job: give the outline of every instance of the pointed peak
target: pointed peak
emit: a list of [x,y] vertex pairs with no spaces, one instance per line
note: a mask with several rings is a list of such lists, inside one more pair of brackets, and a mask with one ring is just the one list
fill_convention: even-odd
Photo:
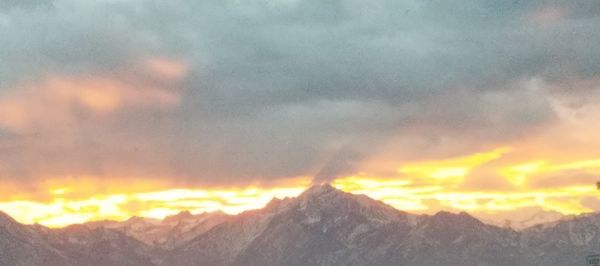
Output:
[[283,200],[276,197],[273,197],[265,206],[264,208],[268,209],[277,207],[278,206],[283,202]]
[[[329,184],[317,184],[313,185],[300,194],[298,197],[291,199],[291,201],[302,206],[306,206],[309,202],[313,205],[321,207],[334,205],[335,204],[341,204],[340,201],[353,201],[359,198],[355,196],[335,188]],[[283,203],[279,203],[275,201],[270,205],[277,205],[279,204],[284,205]]]
[[163,219],[163,221],[169,222],[170,221],[179,221],[188,219],[194,217],[194,215],[188,210],[183,210],[185,211],[180,211],[180,212],[174,215],[168,216]]
[[288,198],[288,197],[282,199],[275,197],[273,197],[265,206],[263,209],[269,211],[276,210],[285,205],[293,200],[292,198]]
[[159,220],[152,218],[136,216],[132,216],[123,223],[128,224],[130,225],[133,224],[144,224],[157,223]]
[[333,202],[346,201],[354,201],[362,203],[366,203],[368,200],[375,201],[364,195],[348,193],[336,188],[329,184],[320,184],[312,186],[299,195],[296,199],[300,201],[315,201],[322,202],[328,204],[332,204]]
[[313,185],[302,193],[299,197],[316,196],[326,194],[333,192],[336,192],[343,193],[341,190],[337,189],[329,184],[325,183],[327,184],[317,184]]
[[440,218],[449,217],[456,217],[458,214],[443,210],[441,210],[434,214],[432,217]]
[[398,210],[393,208],[385,203],[371,198],[362,194],[354,194],[340,190],[329,184],[318,184],[311,187],[305,191],[292,201],[291,206],[295,207],[299,210],[314,214],[323,212],[336,213],[339,215],[348,215],[351,213],[354,215],[360,214],[370,220],[385,221],[391,221],[404,214]]
[[183,210],[185,211],[181,211],[177,214],[173,216],[170,217],[188,218],[193,216],[189,210]]
[[127,222],[134,222],[143,221],[143,218],[138,216],[134,216],[130,217],[130,218],[125,221]]
[[438,221],[446,223],[447,222],[451,221],[462,222],[477,223],[481,223],[480,221],[466,212],[463,211],[458,213],[454,213],[446,211],[440,211],[435,214],[431,217],[435,220],[433,221]]

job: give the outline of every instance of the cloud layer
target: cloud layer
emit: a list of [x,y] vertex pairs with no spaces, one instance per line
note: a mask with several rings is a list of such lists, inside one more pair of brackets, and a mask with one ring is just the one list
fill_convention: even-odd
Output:
[[91,1],[58,0],[50,1],[8,1],[0,9],[0,178],[7,180],[34,180],[59,176],[137,177],[164,178],[177,182],[211,184],[245,183],[312,175],[321,181],[361,171],[364,165],[382,157],[395,162],[453,157],[514,143],[527,143],[532,137],[558,131],[553,139],[567,138],[559,128],[573,119],[560,115],[563,109],[576,112],[594,104],[584,100],[599,88],[600,51],[595,47],[600,41],[600,3],[591,0],[569,1],[495,1],[473,0],[454,1],[258,0],[159,1],[115,0]]

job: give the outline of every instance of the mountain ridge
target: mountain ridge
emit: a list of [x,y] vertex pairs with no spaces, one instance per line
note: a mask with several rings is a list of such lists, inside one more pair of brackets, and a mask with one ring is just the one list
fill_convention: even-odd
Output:
[[184,211],[161,220],[133,217],[123,222],[109,221],[92,222],[59,229],[52,229],[37,225],[22,225],[9,216],[0,212],[0,265],[74,265],[226,265],[575,265],[582,262],[587,255],[600,253],[600,214],[590,214],[518,231],[485,223],[465,212],[457,213],[439,212],[434,215],[417,215],[398,210],[386,204],[363,195],[357,195],[341,191],[329,185],[316,185],[294,198],[274,199],[261,209],[246,211],[237,215],[228,215],[221,212],[194,214]]

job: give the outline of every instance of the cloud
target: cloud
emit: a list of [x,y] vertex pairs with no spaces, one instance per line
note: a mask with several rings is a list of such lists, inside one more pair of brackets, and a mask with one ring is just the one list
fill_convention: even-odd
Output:
[[6,0],[2,2],[2,6],[0,6],[0,12],[5,11],[10,11],[16,9],[32,9],[42,7],[51,7],[52,3],[52,0]]
[[135,175],[171,178],[188,182],[221,183],[279,179],[305,175],[332,178],[357,171],[364,162],[382,153],[392,155],[397,161],[455,156],[518,141],[561,122],[552,100],[567,94],[584,95],[583,89],[569,87],[598,76],[600,53],[594,46],[600,39],[597,27],[600,8],[596,1],[521,1],[499,2],[473,0],[455,1],[403,1],[380,0],[367,3],[353,0],[243,1],[89,1],[55,0],[52,4],[25,8],[12,4],[0,12],[0,106],[2,131],[12,131],[10,137],[0,134],[0,150],[14,152],[11,156],[0,156],[3,177],[50,175]]
[[166,79],[169,83],[172,79],[179,80],[185,73],[185,65],[173,61],[152,59],[142,64],[154,78],[130,76],[120,79],[116,77],[104,76],[96,76],[74,77],[55,75],[46,76],[40,83],[27,84],[8,93],[0,101],[0,124],[9,130],[22,131],[34,128],[46,130],[64,130],[70,126],[77,125],[77,119],[89,119],[95,115],[107,115],[125,108],[151,108],[172,107],[179,103],[182,91],[171,87],[160,87],[160,85],[174,85],[174,83],[168,84],[159,84]]

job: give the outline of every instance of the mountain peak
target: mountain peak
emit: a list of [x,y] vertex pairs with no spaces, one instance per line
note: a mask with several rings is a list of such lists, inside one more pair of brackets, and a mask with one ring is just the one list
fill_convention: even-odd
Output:
[[444,224],[444,225],[457,223],[456,224],[470,225],[484,224],[476,218],[465,212],[454,213],[446,211],[439,211],[431,217],[431,221],[440,224]]
[[125,221],[131,223],[140,222],[144,220],[144,218],[143,217],[137,216],[131,216],[130,218]]
[[329,184],[318,184],[310,187],[292,201],[292,206],[297,206],[300,210],[310,212],[314,216],[324,212],[336,213],[342,216],[352,213],[362,215],[369,220],[386,221],[386,222],[394,220],[406,214],[382,202],[371,198],[365,195],[348,193],[334,187]]
[[337,189],[329,184],[317,184],[313,185],[302,193],[299,197],[312,197],[327,194],[332,192],[345,193],[338,189]]
[[335,188],[329,184],[315,184],[305,190],[299,195],[297,197],[280,199],[275,197],[271,199],[268,203],[263,209],[263,210],[271,212],[272,211],[278,211],[286,208],[290,206],[296,206],[301,205],[306,206],[307,202],[323,202],[328,204],[332,204],[331,199],[336,198],[338,199],[343,198],[346,193],[342,191]]
[[174,215],[168,216],[164,218],[163,222],[179,221],[187,219],[192,218],[194,215],[189,212],[191,211],[185,210]]

